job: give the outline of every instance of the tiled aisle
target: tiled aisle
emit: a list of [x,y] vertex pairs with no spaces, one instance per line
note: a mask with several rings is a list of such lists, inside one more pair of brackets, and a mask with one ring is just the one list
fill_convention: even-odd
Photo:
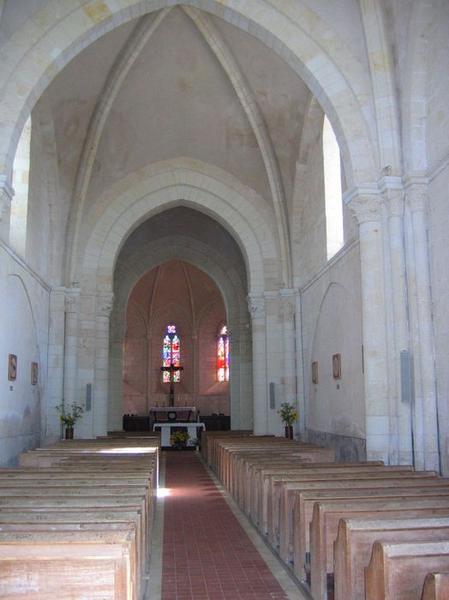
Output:
[[286,600],[292,596],[285,593],[265,562],[241,526],[194,452],[167,452],[165,485],[170,494],[165,498],[162,573],[162,600]]

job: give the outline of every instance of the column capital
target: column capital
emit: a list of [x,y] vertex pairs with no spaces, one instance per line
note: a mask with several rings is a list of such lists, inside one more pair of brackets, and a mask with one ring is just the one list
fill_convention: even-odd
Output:
[[64,293],[65,301],[65,311],[69,313],[72,312],[76,312],[79,301],[81,289],[77,287],[60,287],[55,289],[57,292]]
[[428,194],[428,186],[427,182],[410,180],[407,183],[405,193],[406,191],[406,203],[411,212],[427,212]]
[[378,180],[378,185],[381,193],[382,193],[384,205],[388,212],[389,216],[400,217],[403,215],[404,207],[404,200],[405,192],[402,178],[398,176],[385,176]]
[[96,294],[96,316],[109,317],[113,307],[114,294],[111,292],[102,292]]
[[257,295],[249,294],[247,297],[248,308],[252,319],[265,318],[265,299],[263,295]]
[[377,186],[377,185],[355,188],[346,192],[343,197],[345,204],[353,213],[359,224],[370,222],[379,222],[381,219],[381,215],[382,197]]
[[14,190],[10,183],[8,179],[5,175],[0,175],[0,222],[2,219],[3,212],[8,210],[11,204],[14,194]]

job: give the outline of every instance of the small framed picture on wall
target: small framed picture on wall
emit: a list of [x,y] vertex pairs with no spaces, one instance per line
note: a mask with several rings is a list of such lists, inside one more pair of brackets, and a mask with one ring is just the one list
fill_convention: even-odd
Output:
[[339,354],[334,354],[332,357],[332,362],[333,378],[336,379],[341,379],[341,354],[337,353]]
[[32,362],[31,365],[31,384],[33,385],[37,385],[38,381],[38,363],[36,362]]
[[318,384],[319,379],[318,378],[318,361],[314,361],[313,363],[312,361],[312,383],[314,384]]
[[17,356],[13,354],[9,354],[8,361],[8,380],[11,381],[15,381],[17,376]]

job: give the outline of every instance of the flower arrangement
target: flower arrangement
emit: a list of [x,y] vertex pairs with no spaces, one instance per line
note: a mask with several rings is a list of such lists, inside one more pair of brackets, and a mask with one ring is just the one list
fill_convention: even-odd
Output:
[[173,447],[178,448],[185,447],[190,437],[187,431],[178,430],[173,432],[170,437],[170,442]]
[[281,404],[279,411],[277,411],[281,418],[281,419],[285,426],[292,426],[298,419],[298,413],[294,405],[285,402]]
[[60,415],[60,421],[68,428],[72,428],[76,422],[82,415],[84,411],[84,407],[75,403],[72,403],[70,411],[68,411],[63,403],[55,407]]

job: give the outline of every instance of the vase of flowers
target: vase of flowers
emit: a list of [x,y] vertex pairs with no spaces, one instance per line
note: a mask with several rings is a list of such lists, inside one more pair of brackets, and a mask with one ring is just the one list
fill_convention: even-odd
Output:
[[62,403],[55,407],[59,414],[61,423],[65,426],[65,440],[73,439],[74,430],[74,426],[76,422],[82,415],[84,411],[84,407],[73,402],[69,409]]
[[177,430],[172,433],[170,437],[170,441],[171,445],[174,449],[185,449],[188,441],[190,437],[187,431]]
[[298,414],[297,410],[294,405],[293,405],[286,402],[282,403],[278,412],[284,425],[285,433],[285,437],[289,439],[293,439],[293,425],[298,419]]

